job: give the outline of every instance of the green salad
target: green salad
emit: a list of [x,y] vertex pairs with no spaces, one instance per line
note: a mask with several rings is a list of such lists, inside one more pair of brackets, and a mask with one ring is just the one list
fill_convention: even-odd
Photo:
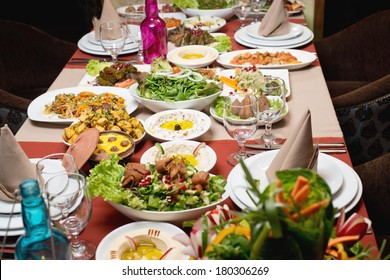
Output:
[[172,3],[177,6],[182,8],[203,9],[221,9],[231,7],[238,1],[232,0],[215,0],[211,1],[203,0],[173,0]]
[[163,211],[175,211],[201,207],[211,204],[220,200],[225,190],[226,180],[222,175],[210,176],[207,187],[203,188],[201,192],[191,182],[192,177],[198,172],[195,167],[185,162],[187,168],[185,178],[181,178],[179,183],[170,179],[167,175],[161,174],[156,171],[154,163],[147,166],[149,171],[144,177],[144,181],[133,187],[129,188],[123,188],[121,183],[124,176],[125,167],[119,164],[120,159],[118,155],[112,154],[109,160],[103,160],[92,169],[90,171],[90,175],[86,178],[91,192],[94,197],[101,196],[106,200],[125,205],[138,210]]
[[183,72],[175,75],[161,75],[161,73],[149,73],[144,81],[140,81],[137,91],[140,97],[160,101],[170,102],[190,100],[197,99],[215,94],[221,91],[222,85],[219,83],[213,81],[209,81],[200,74],[189,69],[184,69]]

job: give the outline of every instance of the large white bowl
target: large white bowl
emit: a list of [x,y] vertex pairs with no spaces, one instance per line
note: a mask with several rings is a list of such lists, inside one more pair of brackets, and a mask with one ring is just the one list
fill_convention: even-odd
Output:
[[219,9],[207,10],[201,9],[181,8],[180,8],[186,15],[191,17],[198,16],[214,16],[222,18],[226,20],[230,19],[234,14],[233,7],[228,7],[230,8]]
[[192,209],[183,210],[177,211],[157,211],[139,210],[120,204],[109,201],[107,202],[124,215],[134,221],[146,220],[147,221],[159,221],[168,222],[181,227],[184,221],[195,220],[208,211],[215,209],[216,206],[225,203],[230,194],[230,188],[225,188],[225,192],[220,200],[209,205]]
[[[207,66],[211,64],[216,60],[217,60],[219,56],[219,52],[215,48],[207,46],[201,45],[187,45],[189,46],[184,46],[176,48],[168,52],[167,58],[170,62],[183,68],[199,68]],[[185,58],[186,54],[191,56],[196,55],[200,55],[203,57],[197,58],[190,58],[192,59]]]
[[221,91],[211,95],[204,97],[196,99],[183,101],[169,102],[153,100],[140,97],[136,90],[139,84],[133,84],[129,89],[132,97],[137,101],[142,104],[147,108],[156,113],[166,110],[179,109],[192,109],[200,111],[212,104],[215,99],[220,95]]

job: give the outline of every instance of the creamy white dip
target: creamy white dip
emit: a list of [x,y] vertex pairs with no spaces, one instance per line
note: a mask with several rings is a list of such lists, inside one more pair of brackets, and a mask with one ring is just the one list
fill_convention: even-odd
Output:
[[214,48],[208,47],[202,47],[191,46],[187,47],[183,47],[180,49],[176,49],[178,50],[173,52],[169,55],[169,59],[174,63],[183,64],[195,64],[202,63],[214,60],[218,57],[219,53]]
[[[187,111],[179,111],[181,110],[168,114],[162,114],[157,116],[151,120],[147,128],[148,133],[162,139],[173,140],[186,139],[190,139],[196,137],[204,132],[209,129],[210,124],[210,120],[202,117],[202,115]],[[173,130],[162,128],[161,125],[170,121],[179,121],[182,120],[186,120],[192,122],[193,124],[192,128],[180,130]]]

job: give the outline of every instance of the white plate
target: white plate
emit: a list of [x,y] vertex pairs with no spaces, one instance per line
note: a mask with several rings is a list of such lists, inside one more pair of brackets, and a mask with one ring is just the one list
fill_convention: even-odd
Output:
[[[86,33],[78,42],[78,48],[84,52],[88,53],[89,54],[100,55],[104,55],[108,56],[109,54],[100,46],[93,44],[88,41],[87,35]],[[138,51],[138,45],[134,43],[130,43],[132,44],[127,44],[125,48],[118,54],[121,55],[133,53]]]
[[269,40],[268,37],[266,41],[261,39],[255,38],[247,34],[247,28],[250,28],[250,25],[247,26],[238,30],[235,34],[241,39],[246,42],[249,43],[257,45],[272,47],[283,47],[287,45],[295,44],[300,43],[305,41],[311,37],[313,33],[310,29],[304,26],[302,26],[302,32],[299,36],[284,40]]
[[[215,106],[213,104],[210,108],[210,113],[213,118],[219,122],[223,124],[223,118],[217,115],[215,110]],[[285,118],[289,111],[289,107],[287,103],[286,102],[286,107],[282,114],[276,119],[271,123],[276,123]],[[259,121],[258,126],[263,126],[266,124],[262,121]]]
[[[154,114],[148,118],[145,122],[145,129],[148,134],[155,138],[163,141],[180,140],[188,140],[197,138],[202,135],[208,131],[211,125],[210,117],[202,112],[194,110],[188,109],[178,109],[176,110],[169,110]],[[160,124],[161,125],[168,121],[173,121],[176,120],[191,120],[194,124],[192,128],[185,130],[174,131],[160,128]]]
[[246,34],[244,28],[237,31],[234,35],[234,39],[239,43],[250,48],[266,48],[270,47],[275,48],[281,48],[285,49],[290,48],[294,48],[306,45],[312,41],[314,37],[314,33],[310,30],[304,28],[303,34],[297,37],[290,40],[286,40],[279,42],[281,41],[272,41],[258,40],[251,37]]
[[14,214],[16,215],[12,215],[11,222],[9,216],[10,215],[0,215],[0,230],[5,231],[6,231],[9,222],[10,220],[10,224],[9,229],[11,231],[19,230],[23,230],[24,226],[23,227],[23,222],[22,215],[20,214]]
[[[353,206],[352,205],[359,188],[357,180],[355,175],[353,169],[343,162],[338,159],[320,152],[317,170],[318,174],[325,179],[326,178],[331,178],[333,173],[336,174],[339,170],[342,174],[342,185],[341,189],[337,191],[340,183],[340,179],[327,181],[332,193],[336,193],[332,200],[333,206],[339,209],[348,205],[348,212]],[[230,173],[227,179],[228,183],[227,185],[229,189],[230,187],[231,199],[242,209],[249,207],[255,206],[248,196],[246,190],[249,186],[245,179],[245,175],[240,165],[236,165]],[[254,178],[260,180],[260,191],[263,192],[269,183],[268,179],[265,174],[265,172],[279,150],[273,150],[257,154],[245,160],[245,163]]]
[[96,86],[94,87],[73,87],[54,90],[45,93],[39,96],[32,101],[28,107],[27,113],[29,118],[34,121],[43,122],[60,123],[70,124],[77,119],[75,118],[62,119],[55,116],[46,115],[43,113],[45,105],[50,103],[54,100],[56,95],[63,93],[72,93],[77,94],[83,91],[88,91],[92,92],[96,94],[101,94],[107,92],[112,93],[121,97],[125,99],[127,112],[130,114],[136,110],[139,103],[135,99],[130,96],[128,89],[113,87]]
[[182,22],[183,26],[191,29],[198,28],[209,32],[213,32],[217,31],[226,25],[226,20],[222,18],[213,16],[196,16],[187,19]]
[[[201,142],[194,141],[190,140],[184,140],[182,141],[178,140],[176,141],[172,141],[161,143],[161,146],[164,148],[165,152],[164,156],[162,156],[158,148],[154,146],[150,148],[145,152],[143,154],[140,160],[140,163],[147,164],[151,163],[151,165],[155,163],[156,156],[159,156],[159,158],[167,157],[176,154],[191,154],[197,146],[201,144]],[[199,164],[194,166],[200,171],[210,171],[215,165],[217,160],[217,156],[214,150],[207,145],[200,149],[198,154],[196,158]],[[168,147],[172,147],[170,150]],[[171,150],[172,148],[175,150]]]
[[[96,40],[95,37],[95,31],[92,31],[86,34],[88,42],[92,44],[97,45],[101,47],[101,43],[100,40]],[[127,25],[130,33],[135,33],[139,32],[140,28],[139,25],[129,24]],[[134,47],[134,42],[129,38],[127,38],[125,42],[125,48],[131,48],[131,47],[127,45],[132,44]],[[85,47],[88,47],[90,45],[85,45]]]
[[218,63],[227,68],[234,68],[252,66],[249,63],[241,65],[237,64],[232,64],[231,61],[234,57],[240,54],[243,54],[248,52],[252,54],[258,52],[262,53],[265,52],[273,53],[278,51],[279,52],[287,52],[291,53],[291,55],[295,56],[300,63],[294,64],[270,65],[272,64],[266,65],[255,65],[259,68],[264,69],[278,69],[280,68],[292,70],[299,69],[303,68],[309,65],[318,58],[314,53],[300,50],[288,49],[276,49],[266,48],[264,49],[253,49],[243,50],[228,52],[219,56],[217,60]]
[[118,260],[124,251],[130,249],[129,240],[125,237],[149,239],[159,247],[161,243],[161,248],[168,250],[169,248],[173,248],[163,260],[178,260],[189,259],[189,256],[182,253],[185,246],[173,238],[175,235],[185,235],[186,233],[178,227],[168,223],[162,222],[153,222],[141,221],[139,222],[134,222],[120,227],[114,230],[104,237],[97,247],[96,254],[96,260],[110,260],[114,259]]
[[15,230],[11,230],[7,231],[3,230],[0,230],[0,236],[6,236],[4,235],[11,236],[19,236],[25,233],[24,229],[19,229]]
[[261,21],[257,23],[248,25],[245,29],[246,34],[256,39],[271,41],[286,40],[291,39],[297,37],[301,35],[303,31],[303,26],[299,24],[291,23],[289,23],[289,33],[281,35],[275,36],[270,36],[266,37],[259,34],[258,31],[261,25]]
[[11,213],[13,207],[14,207],[13,212],[14,213],[20,213],[21,211],[21,203],[15,203],[15,206],[13,206],[13,202],[9,202],[1,200],[0,201],[0,213],[3,214],[7,214]]
[[[261,73],[264,75],[269,75],[281,78],[285,83],[286,88],[287,92],[286,94],[286,98],[290,96],[291,92],[291,89],[289,79],[289,73],[287,69],[260,69]],[[235,70],[231,69],[226,69],[228,70],[223,70],[219,72],[219,76],[224,76],[229,78],[234,77],[235,77]],[[225,96],[229,95],[230,92],[234,91],[234,89],[224,83],[223,85],[223,89],[221,95],[221,96]]]

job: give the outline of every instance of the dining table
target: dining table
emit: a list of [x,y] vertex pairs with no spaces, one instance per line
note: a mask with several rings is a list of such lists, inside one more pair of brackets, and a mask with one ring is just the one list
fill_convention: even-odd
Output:
[[[299,119],[302,113],[309,108],[311,115],[313,141],[319,143],[345,142],[332,102],[321,67],[321,61],[317,59],[306,67],[288,71],[291,93],[287,100],[289,111],[286,117],[273,125],[274,132],[287,137],[291,134],[294,125]],[[62,137],[66,124],[39,122],[27,119],[15,136],[17,140],[29,158],[39,158],[55,152],[65,152],[69,147],[63,142]],[[81,239],[89,240],[97,246],[106,235],[117,228],[133,221],[119,212],[101,197],[95,197],[93,201],[92,216],[86,228],[82,234]],[[230,137],[222,124],[211,117],[211,128],[196,140],[204,142],[214,150],[217,155],[217,162],[210,172],[214,174],[222,174],[226,179],[233,168],[226,160],[227,156],[238,149],[237,141]],[[85,63],[71,63],[73,58],[104,59],[110,60],[109,56],[99,56],[86,53],[79,49],[75,52],[51,86],[49,90],[78,86],[80,82],[86,74]],[[234,34],[241,24],[237,17],[232,17],[218,32],[225,33],[231,38],[232,50],[241,50],[250,49],[234,40]],[[138,163],[143,153],[153,146],[156,140],[147,134],[144,139],[136,145],[135,151],[130,160]],[[136,110],[131,115],[139,119],[145,120],[154,113],[139,103]],[[365,245],[370,243],[375,247],[374,256],[379,254],[374,232],[372,230],[363,237],[362,241]],[[356,212],[369,219],[363,198],[361,198],[354,208],[348,214]],[[348,150],[344,153],[330,153],[329,155],[338,159],[352,167],[350,156]],[[289,21],[303,26],[307,25],[304,13],[289,16]],[[315,53],[316,51],[313,41],[295,49]],[[136,53],[125,55],[120,55],[118,60],[128,60],[134,58]],[[231,209],[240,210],[230,198],[226,202]],[[254,137],[258,137],[264,128],[260,127]],[[213,66],[223,68],[216,61]],[[210,114],[207,107],[203,113]]]

